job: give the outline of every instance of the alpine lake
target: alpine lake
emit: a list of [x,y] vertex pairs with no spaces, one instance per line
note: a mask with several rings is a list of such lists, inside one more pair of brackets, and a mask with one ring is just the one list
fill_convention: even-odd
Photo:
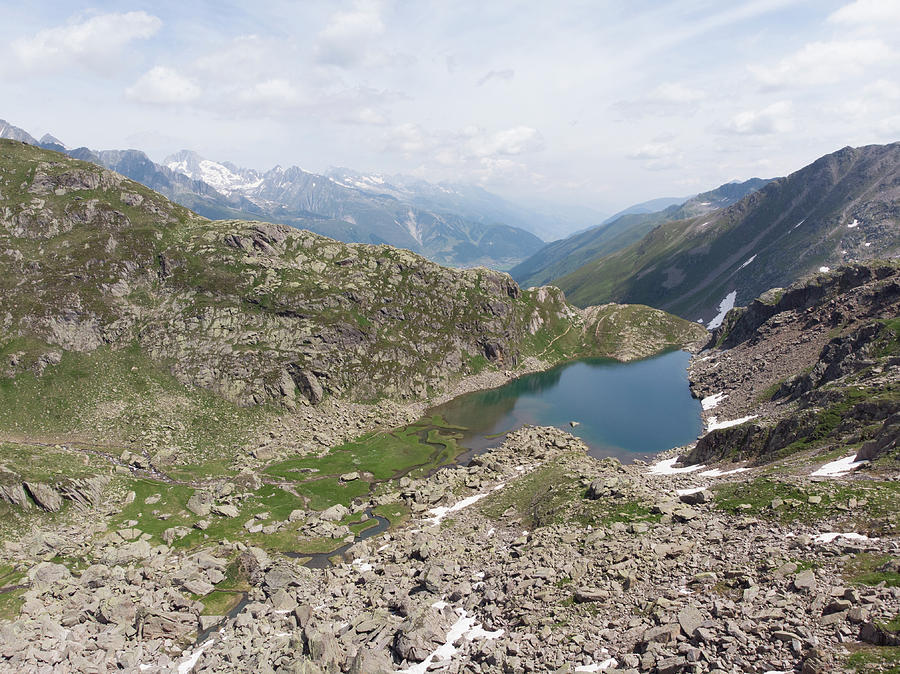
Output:
[[563,364],[549,370],[522,376],[501,387],[461,396],[430,410],[430,415],[441,419],[449,426],[461,429],[457,442],[471,453],[481,451],[501,441],[504,434],[525,424],[555,426],[566,430],[579,437],[588,445],[590,454],[598,458],[613,456],[627,462],[692,442],[702,430],[701,403],[690,395],[686,368],[691,354],[681,351],[671,351],[654,357],[626,363],[605,359],[585,359]]

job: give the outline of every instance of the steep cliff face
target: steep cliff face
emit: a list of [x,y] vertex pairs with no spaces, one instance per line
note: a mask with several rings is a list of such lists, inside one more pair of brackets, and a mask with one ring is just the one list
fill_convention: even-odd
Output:
[[692,388],[698,398],[717,397],[721,401],[705,413],[718,420],[750,418],[743,424],[713,430],[700,439],[687,460],[697,463],[729,456],[767,462],[800,451],[845,448],[867,459],[897,453],[897,415],[900,410],[900,266],[895,262],[874,262],[846,267],[801,281],[785,289],[772,289],[745,307],[730,311],[722,327],[713,332],[709,350],[695,360],[691,369]]

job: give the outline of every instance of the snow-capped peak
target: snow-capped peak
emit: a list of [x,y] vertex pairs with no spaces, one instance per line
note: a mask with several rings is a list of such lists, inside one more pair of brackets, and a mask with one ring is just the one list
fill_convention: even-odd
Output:
[[165,165],[172,170],[185,175],[195,180],[201,180],[223,194],[228,195],[234,192],[241,192],[251,190],[262,183],[262,178],[254,171],[246,169],[240,169],[232,164],[230,168],[224,164],[205,159],[194,152],[186,150],[166,158]]

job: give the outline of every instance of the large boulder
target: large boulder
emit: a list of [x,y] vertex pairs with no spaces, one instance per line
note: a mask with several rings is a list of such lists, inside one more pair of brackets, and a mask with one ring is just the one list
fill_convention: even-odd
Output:
[[185,505],[188,510],[201,517],[209,516],[214,500],[213,496],[210,492],[202,490],[196,490]]
[[326,521],[340,521],[349,515],[349,510],[341,504],[336,504],[321,513],[320,518]]
[[42,562],[28,570],[27,574],[30,581],[35,585],[48,585],[67,580],[71,578],[71,574],[68,568],[63,565],[49,562]]
[[444,643],[446,636],[445,631],[441,627],[438,615],[432,611],[428,611],[409,617],[400,625],[393,641],[392,648],[399,658],[412,662],[420,662],[424,660],[437,648]]
[[49,485],[31,482],[25,482],[24,487],[34,500],[37,505],[43,509],[51,512],[55,512],[59,511],[62,505],[62,496],[58,491]]

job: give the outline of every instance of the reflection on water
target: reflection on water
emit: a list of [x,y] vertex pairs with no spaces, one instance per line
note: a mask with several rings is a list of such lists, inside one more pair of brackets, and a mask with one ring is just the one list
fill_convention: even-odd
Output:
[[[496,389],[465,395],[433,409],[428,414],[440,414],[448,423],[468,428],[459,444],[478,450],[496,442],[486,437],[517,428],[524,424],[560,426],[580,437],[589,445],[591,454],[598,457],[609,456],[631,459],[688,443],[696,439],[702,428],[699,402],[690,396],[686,369],[690,355],[679,350],[637,362],[621,363],[605,359],[587,359],[563,365],[548,371],[524,376]],[[579,422],[573,429],[569,421]]]

